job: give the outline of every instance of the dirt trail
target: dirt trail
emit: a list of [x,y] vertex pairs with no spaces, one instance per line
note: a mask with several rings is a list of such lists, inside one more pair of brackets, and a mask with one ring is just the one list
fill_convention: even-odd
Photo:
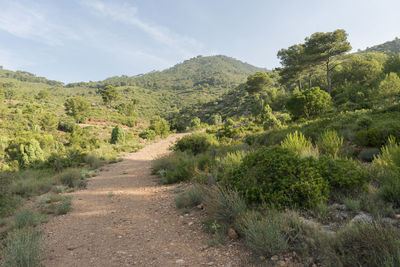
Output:
[[156,184],[156,177],[150,174],[151,161],[155,158],[168,152],[169,147],[182,134],[175,134],[163,140],[147,146],[138,152],[128,154],[122,162],[106,166],[100,174],[90,180],[87,189],[73,193],[72,211],[66,215],[56,217],[43,226],[44,237],[48,252],[45,266],[173,266],[241,266],[237,244],[231,241],[228,245],[218,248],[207,248],[207,240],[209,236],[203,232],[198,218],[192,214],[184,216],[175,208],[173,199],[176,186],[164,186]]

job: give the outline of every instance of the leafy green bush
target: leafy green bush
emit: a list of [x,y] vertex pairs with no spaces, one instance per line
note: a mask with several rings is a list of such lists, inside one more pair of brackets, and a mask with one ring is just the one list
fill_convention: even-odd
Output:
[[286,106],[289,111],[294,117],[299,118],[304,117],[308,118],[320,115],[326,112],[330,108],[331,104],[331,96],[326,92],[322,90],[318,87],[311,87],[313,88],[306,89],[295,94],[287,101]]
[[383,150],[381,154],[377,156],[373,163],[375,163],[373,164],[382,168],[396,169],[400,169],[400,144],[396,143],[396,138],[392,136],[391,135],[388,139],[387,145],[383,146],[381,150]]
[[14,266],[19,267],[36,266],[40,266],[43,259],[44,250],[40,243],[40,232],[35,231],[30,229],[21,229],[14,232],[7,238],[5,250],[4,266]]
[[295,132],[287,134],[286,138],[281,142],[281,147],[282,147],[291,151],[302,158],[312,156],[317,158],[319,154],[317,149],[312,145],[311,140],[307,139],[304,135],[303,133],[296,131]]
[[34,167],[38,167],[44,160],[44,153],[39,143],[36,139],[26,140],[18,138],[11,141],[9,145],[5,150],[11,160],[18,160],[19,165],[21,168]]
[[178,141],[174,147],[175,152],[176,151],[187,151],[193,153],[194,155],[205,152],[211,148],[213,146],[215,146],[219,144],[213,136],[206,133],[193,133],[195,134],[188,135],[183,137],[179,140]]
[[119,125],[118,125],[114,127],[112,131],[110,142],[112,144],[122,143],[125,142],[125,133],[123,127]]
[[58,125],[58,130],[66,132],[73,132],[74,128],[76,125],[76,123],[74,119],[70,117],[63,117],[59,120]]
[[343,147],[343,137],[339,137],[338,133],[336,131],[332,130],[328,130],[326,131],[320,135],[320,137],[318,141],[318,149],[322,151],[325,154],[332,156],[334,158],[338,158],[339,154]]
[[157,116],[153,118],[150,123],[149,129],[152,130],[158,135],[162,137],[166,137],[169,133],[170,129],[168,122],[164,119],[161,118]]
[[206,210],[209,216],[213,219],[220,223],[224,224],[229,225],[233,224],[246,210],[246,204],[244,199],[235,191],[234,191],[220,187],[213,187],[209,189],[209,190],[204,201]]
[[332,191],[339,191],[343,190],[347,191],[356,190],[361,188],[365,185],[367,181],[370,176],[366,169],[359,164],[355,161],[351,159],[333,159],[327,156],[321,156],[318,161],[319,161],[319,171],[322,176],[329,184]]
[[197,118],[192,119],[189,124],[189,126],[192,130],[196,130],[201,128],[201,122],[200,118],[196,117]]
[[239,168],[237,169],[229,182],[235,189],[243,195],[248,202],[260,202],[264,201],[269,204],[279,208],[288,207],[312,207],[328,198],[328,183],[318,171],[319,166],[318,161],[311,157],[305,158],[301,158],[287,149],[279,147],[262,147],[256,151],[247,154]]
[[336,254],[340,261],[341,265],[346,266],[400,266],[400,244],[399,240],[400,236],[399,230],[389,225],[385,225],[375,222],[373,223],[357,223],[346,227],[337,233],[336,240],[333,245]]
[[222,119],[221,115],[217,114],[213,114],[215,115],[212,115],[210,119],[210,123],[211,125],[215,125],[217,126],[222,124]]
[[70,196],[63,196],[61,200],[56,206],[55,204],[55,214],[57,215],[61,215],[66,214],[71,210],[72,202],[72,197]]
[[186,153],[176,152],[169,155],[156,159],[152,164],[152,173],[161,175],[161,181],[166,184],[176,183],[177,182],[190,180],[194,176],[196,165],[196,160],[194,156]]
[[155,138],[157,135],[155,131],[150,129],[148,129],[144,131],[140,133],[139,132],[139,137],[143,139],[151,140],[155,139]]

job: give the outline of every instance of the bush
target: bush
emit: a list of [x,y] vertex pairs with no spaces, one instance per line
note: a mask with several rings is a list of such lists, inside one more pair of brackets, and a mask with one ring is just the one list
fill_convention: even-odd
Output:
[[9,146],[5,150],[8,155],[10,160],[18,160],[19,165],[21,168],[34,167],[38,167],[44,160],[44,153],[40,146],[39,142],[36,139],[26,140],[18,138],[10,142]]
[[361,128],[362,129],[367,129],[371,124],[372,126],[372,122],[373,122],[371,118],[367,117],[360,117],[356,122],[357,126]]
[[71,188],[80,187],[84,187],[82,182],[83,180],[82,176],[79,170],[75,168],[71,168],[73,169],[67,169],[64,171],[59,175],[59,179],[62,184]]
[[40,233],[29,229],[23,229],[13,232],[8,238],[6,244],[5,251],[4,266],[28,267],[29,266],[40,266],[43,259],[44,251],[43,247],[40,244]]
[[105,163],[105,161],[99,158],[95,155],[91,154],[87,155],[84,158],[85,163],[87,163],[92,170],[97,169],[104,165]]
[[337,132],[333,130],[326,130],[320,137],[318,141],[318,149],[322,151],[325,154],[332,156],[333,158],[337,158],[339,156],[339,152],[342,150],[343,146],[343,137],[339,137]]
[[61,215],[66,214],[71,210],[72,202],[72,197],[70,196],[64,196],[55,208],[55,214],[57,215]]
[[203,202],[204,194],[205,193],[204,188],[198,185],[194,185],[184,192],[180,194],[175,198],[175,203],[178,209],[186,208],[192,208],[202,203]]
[[318,161],[311,157],[302,159],[292,152],[287,149],[279,147],[262,147],[256,151],[248,154],[244,158],[242,163],[229,182],[239,192],[243,195],[248,202],[265,202],[278,208],[289,207],[312,207],[328,198],[328,183],[318,171]]
[[151,140],[155,139],[156,135],[157,135],[155,131],[150,129],[148,129],[144,131],[140,133],[139,132],[139,137],[143,139]]
[[300,92],[296,93],[287,101],[286,106],[289,111],[294,117],[299,118],[303,117],[307,118],[317,116],[322,114],[326,112],[330,108],[331,104],[331,96],[326,92],[322,90],[318,87],[311,87],[313,88],[306,89]]
[[400,266],[400,244],[399,240],[400,236],[399,231],[390,225],[385,225],[375,222],[370,224],[366,223],[357,223],[346,227],[337,233],[337,239],[333,246],[342,266]]
[[281,142],[281,147],[282,147],[291,151],[297,155],[301,157],[310,157],[308,156],[318,157],[318,149],[314,148],[310,140],[305,137],[301,132],[295,131],[295,132],[287,134],[286,138]]
[[365,168],[361,166],[355,161],[351,159],[333,159],[324,155],[319,158],[319,171],[322,176],[329,184],[332,191],[338,191],[342,190],[347,191],[356,190],[362,188],[366,183],[369,177],[369,175]]
[[196,162],[195,157],[191,155],[186,153],[176,152],[175,153],[162,157],[153,161],[152,168],[152,173],[161,175],[161,181],[166,184],[170,184],[182,181],[188,181],[194,176],[195,172]]
[[222,119],[221,115],[217,114],[213,114],[215,115],[212,115],[210,119],[210,123],[211,125],[215,125],[217,126],[222,124]]
[[383,150],[381,154],[377,156],[373,163],[374,163],[375,166],[378,166],[382,168],[395,169],[400,169],[400,146],[396,141],[396,139],[392,136],[391,135],[388,139],[387,145],[383,146],[381,150]]
[[217,175],[218,177],[218,181],[223,184],[227,184],[227,182],[231,177],[242,162],[242,160],[245,156],[247,152],[242,151],[238,150],[240,151],[231,152],[227,153],[225,157],[223,158],[222,159],[218,167],[218,171]]
[[254,253],[259,256],[263,256],[270,257],[274,255],[279,254],[288,250],[289,246],[287,237],[283,228],[285,223],[285,217],[277,213],[273,214],[269,214],[265,216],[253,213],[247,213],[251,216],[247,216],[243,219],[242,226],[246,244],[250,249]]
[[15,228],[20,229],[26,227],[34,227],[45,221],[44,217],[30,210],[26,209],[19,211],[14,217],[14,224]]
[[110,143],[113,144],[121,143],[125,142],[125,133],[123,127],[119,125],[118,125],[113,128],[111,136]]
[[376,148],[370,148],[363,150],[359,155],[360,159],[365,162],[372,162],[376,156],[377,157],[381,152],[380,149]]
[[154,131],[156,134],[157,135],[164,137],[168,136],[170,129],[168,122],[164,119],[161,118],[157,116],[152,119],[150,124],[149,129]]
[[179,140],[178,141],[174,147],[175,152],[176,151],[187,151],[193,153],[194,155],[205,152],[211,148],[212,146],[216,146],[218,143],[214,137],[213,136],[206,133],[193,133],[195,134],[188,135],[183,137]]
[[192,119],[189,124],[189,126],[192,130],[196,130],[201,128],[201,122],[200,118],[196,117],[197,118]]
[[63,117],[59,120],[58,125],[58,130],[66,132],[68,132],[72,133],[76,124],[74,119],[70,117]]
[[235,191],[230,190],[219,187],[213,187],[208,190],[206,197],[204,201],[206,210],[209,216],[213,219],[220,223],[224,224],[229,225],[233,224],[246,210],[246,204],[243,198]]

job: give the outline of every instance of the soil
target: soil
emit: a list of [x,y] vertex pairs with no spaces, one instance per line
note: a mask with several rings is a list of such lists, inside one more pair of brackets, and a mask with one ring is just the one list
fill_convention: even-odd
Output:
[[157,176],[151,175],[151,160],[169,152],[169,147],[184,134],[174,134],[165,139],[147,146],[138,152],[127,154],[122,162],[105,166],[98,176],[90,179],[87,189],[73,193],[72,211],[65,215],[52,218],[48,223],[43,225],[44,239],[47,249],[47,255],[44,265],[49,266],[225,266],[245,266],[239,243],[232,240],[220,247],[209,247],[207,243],[211,236],[203,231],[200,217],[193,211],[188,214],[184,214],[175,208],[174,199],[178,185],[159,185]]

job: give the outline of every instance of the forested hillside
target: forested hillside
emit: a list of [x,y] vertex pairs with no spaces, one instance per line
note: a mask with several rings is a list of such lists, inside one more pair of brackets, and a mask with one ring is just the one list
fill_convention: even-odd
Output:
[[386,42],[385,43],[373,46],[366,49],[364,50],[367,52],[378,52],[388,54],[399,53],[400,51],[400,39],[396,37],[394,40]]

